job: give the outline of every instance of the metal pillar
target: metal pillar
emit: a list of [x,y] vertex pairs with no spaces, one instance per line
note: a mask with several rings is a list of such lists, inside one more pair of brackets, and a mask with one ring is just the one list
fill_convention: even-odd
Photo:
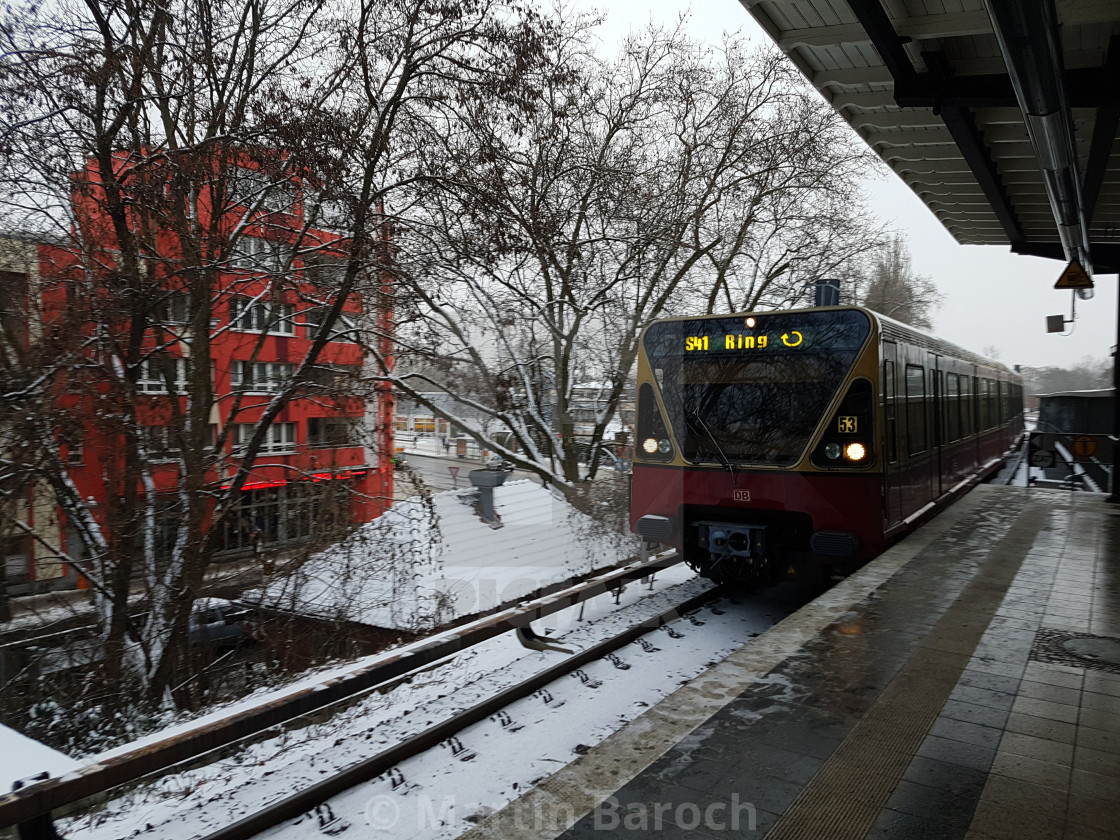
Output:
[[1117,342],[1113,355],[1113,403],[1112,456],[1111,495],[1107,497],[1107,501],[1120,504],[1120,274],[1117,278]]

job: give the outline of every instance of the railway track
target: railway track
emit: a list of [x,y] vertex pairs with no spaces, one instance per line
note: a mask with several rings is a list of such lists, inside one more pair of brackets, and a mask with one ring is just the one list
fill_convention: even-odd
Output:
[[669,623],[719,597],[721,588],[713,587],[585,649],[494,695],[332,776],[272,803],[259,811],[205,836],[202,840],[247,840],[270,828],[313,811],[333,797],[385,773],[404,761],[443,744],[465,728],[500,713],[513,702],[532,695],[557,680],[601,659],[655,629]]
[[[105,800],[110,792],[145,781],[189,763],[196,766],[211,756],[310,715],[322,715],[367,693],[388,688],[444,659],[506,632],[531,632],[531,622],[583,603],[605,593],[620,591],[626,583],[642,579],[680,562],[677,556],[667,553],[635,561],[521,605],[495,613],[395,651],[348,673],[274,700],[270,700],[167,739],[107,758],[59,778],[34,780],[15,791],[0,796],[0,829],[21,825],[27,837],[53,835],[26,832],[29,827],[40,826],[56,811],[78,812],[84,802]],[[248,837],[293,815],[298,816],[335,793],[383,772],[384,768],[446,739],[454,731],[493,714],[494,710],[599,657],[714,597],[714,591],[708,591],[561,662],[543,672],[337,775],[223,829],[212,837]]]

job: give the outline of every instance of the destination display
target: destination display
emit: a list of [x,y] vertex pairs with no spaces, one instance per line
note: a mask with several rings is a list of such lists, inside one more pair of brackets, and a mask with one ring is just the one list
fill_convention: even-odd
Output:
[[722,356],[743,354],[856,349],[861,346],[869,331],[869,321],[861,311],[833,311],[792,315],[783,313],[761,314],[742,317],[726,317],[670,321],[652,325],[645,338],[647,353],[659,357],[677,354],[688,356]]
[[[771,337],[765,333],[760,335],[737,333],[722,336],[722,345],[724,350],[763,350],[771,346]],[[685,336],[685,351],[709,351],[713,345],[713,337],[706,336]],[[781,344],[787,347],[799,347],[804,345],[804,337],[801,332],[794,330],[780,336]],[[717,347],[721,337],[716,336],[714,340]]]

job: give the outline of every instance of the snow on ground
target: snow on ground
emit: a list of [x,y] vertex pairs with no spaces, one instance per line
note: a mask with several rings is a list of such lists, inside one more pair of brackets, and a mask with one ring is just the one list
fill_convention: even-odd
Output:
[[[354,837],[452,838],[472,826],[470,818],[517,797],[535,780],[560,768],[587,746],[597,743],[679,686],[800,605],[786,593],[703,610],[696,618],[651,632],[610,659],[598,662],[509,707],[508,714],[470,728],[445,744],[330,802],[332,811],[354,827]],[[507,634],[457,654],[438,669],[425,671],[385,695],[373,691],[329,720],[279,734],[213,764],[173,775],[105,804],[104,809],[61,826],[68,837],[93,840],[133,836],[182,840],[202,836],[334,772],[364,759],[558,661],[562,653],[525,651]],[[627,586],[618,608],[609,593],[585,604],[582,621],[578,606],[542,620],[537,627],[572,648],[585,648],[708,587],[682,565],[658,574],[655,584]],[[317,836],[316,822],[304,819],[269,832],[287,838]],[[433,808],[443,819],[428,819]]]
[[364,526],[345,541],[315,556],[289,577],[271,583],[262,593],[247,593],[246,599],[260,597],[265,605],[330,619],[355,621],[386,628],[419,631],[517,599],[544,586],[620,562],[638,553],[635,538],[613,533],[548,490],[526,479],[494,488],[494,504],[502,526],[495,529],[482,520],[476,510],[477,490],[473,488],[437,493],[426,499],[416,497],[396,504],[384,515]]
[[9,728],[0,723],[0,753],[3,757],[3,777],[0,781],[4,790],[8,790],[12,781],[29,777],[45,771],[56,777],[79,767],[83,763]]

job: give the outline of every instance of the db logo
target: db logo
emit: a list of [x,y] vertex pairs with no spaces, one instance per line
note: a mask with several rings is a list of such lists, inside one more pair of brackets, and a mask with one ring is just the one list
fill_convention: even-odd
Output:
[[751,498],[749,490],[735,490],[733,493],[733,501],[740,501],[749,502]]

